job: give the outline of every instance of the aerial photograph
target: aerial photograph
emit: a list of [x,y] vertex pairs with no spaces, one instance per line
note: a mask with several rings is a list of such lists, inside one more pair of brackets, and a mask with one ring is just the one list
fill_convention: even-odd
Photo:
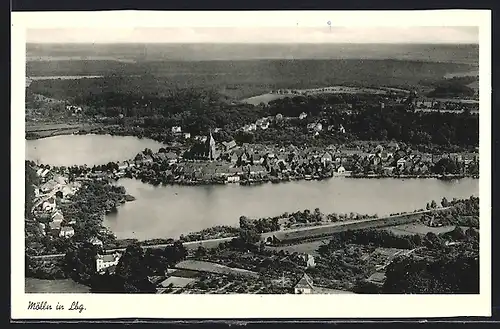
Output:
[[256,27],[183,28],[179,27],[121,29],[89,28],[28,29],[26,35],[25,120],[25,293],[271,294],[479,294],[479,29],[475,27],[331,27],[322,28]]

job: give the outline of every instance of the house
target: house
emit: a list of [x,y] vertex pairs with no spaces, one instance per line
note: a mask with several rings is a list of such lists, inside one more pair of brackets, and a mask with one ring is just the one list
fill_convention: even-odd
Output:
[[75,233],[74,229],[70,226],[62,226],[59,233],[59,237],[63,237],[68,238],[72,237]]
[[121,257],[121,253],[114,253],[116,254],[104,255],[97,255],[96,258],[96,266],[97,272],[104,272],[106,269],[117,265]]
[[223,142],[221,143],[221,147],[223,151],[224,152],[228,152],[235,148],[237,146],[236,141],[232,140],[228,142]]
[[144,163],[152,163],[153,161],[153,160],[152,156],[148,155],[147,156],[146,155],[142,161]]
[[57,222],[62,223],[64,221],[64,217],[62,213],[60,211],[56,211],[51,217],[51,219],[53,222]]
[[38,223],[38,225],[42,235],[46,235],[45,228],[46,230],[46,228],[45,224],[41,223]]
[[304,112],[303,112],[299,115],[299,119],[302,120],[306,118],[307,116],[308,115]]
[[240,161],[245,164],[246,163],[250,162],[251,158],[251,157],[247,152],[243,152],[245,153],[242,153],[240,157]]
[[250,124],[249,124],[242,127],[242,129],[243,131],[248,132],[255,131],[257,129],[257,125],[254,123]]
[[42,210],[47,212],[51,212],[55,210],[56,208],[56,201],[54,197],[51,198],[47,200],[42,203]]
[[120,162],[118,165],[118,170],[121,171],[126,170],[128,168],[128,164],[125,160],[124,162]]
[[168,164],[172,164],[176,163],[178,159],[176,154],[172,152],[168,152],[164,154],[164,156],[165,158],[168,163]]
[[392,175],[395,168],[396,167],[390,166],[388,167],[384,167],[383,169],[384,175],[389,176],[391,176]]
[[322,131],[322,124],[318,122],[319,123],[311,123],[307,125],[307,127],[308,129],[313,131],[316,132]]
[[185,133],[183,135],[185,140],[186,139],[190,139],[191,138],[191,134],[189,133]]
[[398,160],[397,159],[396,167],[400,170],[404,170],[407,162],[407,159],[403,157]]
[[330,152],[325,152],[321,157],[321,163],[323,163],[323,165],[327,165],[326,164],[331,162],[333,161],[333,157]]
[[252,165],[248,167],[248,172],[253,175],[255,174],[259,174],[266,173],[266,169],[263,166],[259,165]]
[[230,183],[236,183],[240,181],[240,176],[236,175],[231,175],[227,177],[227,182]]
[[41,186],[40,187],[40,191],[43,193],[47,193],[51,192],[56,188],[57,188],[59,184],[54,180],[51,180],[45,183]]
[[207,142],[205,141],[209,138],[206,136],[202,136],[198,135],[193,138],[197,141],[203,142],[201,143]]
[[302,255],[306,264],[306,268],[313,268],[315,267],[315,263],[314,256],[313,256],[310,254],[306,254]]
[[337,173],[343,175],[341,174],[345,174],[346,171],[344,167],[342,166],[341,166],[337,168]]
[[376,155],[371,158],[371,162],[372,164],[377,166],[378,165],[382,162],[382,160],[380,156]]
[[266,121],[261,123],[260,122],[259,128],[263,130],[264,130],[268,129],[270,124],[268,123],[270,122]]
[[255,153],[251,155],[251,160],[253,164],[262,164],[264,162],[264,158],[259,154]]
[[182,128],[179,126],[173,126],[171,129],[171,130],[173,134],[177,134],[182,132]]
[[41,168],[36,171],[38,172],[36,172],[39,177],[44,178],[45,178],[50,171],[49,169]]
[[450,157],[451,160],[458,162],[462,162],[463,158],[462,154],[456,153],[450,153],[449,157]]
[[340,125],[339,132],[343,134],[347,133],[346,132],[345,127],[344,129],[343,125]]
[[393,151],[396,151],[400,149],[399,145],[397,145],[399,144],[395,142],[391,142],[387,145],[388,149],[389,149]]
[[55,235],[59,235],[61,227],[61,223],[59,222],[49,222],[49,228],[52,234]]
[[93,245],[102,247],[103,246],[103,242],[101,240],[94,236],[95,237],[93,237],[89,240],[89,244],[90,243]]
[[313,282],[311,278],[305,273],[304,274],[300,280],[295,284],[294,289],[294,293],[297,294],[310,294],[313,292],[314,288]]

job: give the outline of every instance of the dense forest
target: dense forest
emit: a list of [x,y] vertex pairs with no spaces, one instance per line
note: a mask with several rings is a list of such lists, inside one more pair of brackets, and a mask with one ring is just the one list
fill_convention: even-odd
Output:
[[[239,142],[259,142],[266,143],[323,145],[342,143],[357,140],[398,140],[412,145],[469,148],[477,147],[479,138],[479,117],[465,113],[460,114],[435,112],[429,113],[407,111],[404,104],[388,105],[382,110],[378,104],[383,100],[381,96],[367,95],[335,95],[286,98],[272,101],[267,105],[232,104],[214,90],[180,89],[165,95],[143,95],[134,93],[108,92],[86,96],[80,95],[74,98],[81,104],[86,104],[84,114],[89,117],[107,117],[102,122],[109,125],[114,125],[113,132],[117,134],[129,134],[157,139],[163,142],[173,140],[168,127],[178,125],[183,127],[183,131],[193,135],[206,134],[209,129],[219,127],[223,129],[214,137],[220,140],[228,140],[233,137]],[[281,114],[286,117],[297,117],[304,111],[309,116],[304,120],[284,120],[268,129],[247,133],[239,131],[241,127],[266,116],[274,116]],[[308,123],[323,122],[324,130],[320,135],[313,138],[307,127]],[[347,134],[340,134],[337,128],[341,125],[345,128]],[[351,115],[345,110],[349,107],[353,109]],[[328,125],[336,128],[333,130],[327,130]]]
[[[150,61],[128,62],[107,60],[53,61],[43,62],[31,61],[27,63],[27,76],[88,75],[106,76],[102,79],[82,79],[78,82],[66,80],[34,81],[32,85],[37,92],[43,94],[48,85],[53,98],[65,98],[80,84],[80,92],[99,94],[112,90],[122,90],[128,84],[127,90],[135,90],[142,94],[162,93],[162,90],[189,87],[216,88],[220,91],[236,86],[249,94],[246,97],[279,88],[309,88],[340,84],[345,85],[361,85],[405,87],[410,88],[417,87],[422,79],[439,80],[448,73],[474,71],[477,66],[465,64],[427,62],[402,60],[338,59],[334,60],[273,60],[179,61]],[[122,82],[108,79],[118,75]],[[104,89],[100,93],[98,85]],[[245,96],[241,93],[233,96]]]
[[475,90],[467,86],[467,85],[472,83],[478,80],[478,77],[455,77],[455,78],[443,80],[436,84],[435,89],[427,94],[428,97],[439,98],[467,98],[471,97],[475,95]]

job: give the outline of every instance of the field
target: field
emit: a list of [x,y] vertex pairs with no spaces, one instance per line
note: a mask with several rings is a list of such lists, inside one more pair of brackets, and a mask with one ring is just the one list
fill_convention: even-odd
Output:
[[414,223],[410,224],[406,224],[397,226],[390,227],[385,229],[397,235],[408,235],[419,234],[424,235],[430,232],[437,234],[449,232],[453,230],[454,226],[430,227],[420,223]]
[[25,278],[25,292],[28,293],[90,293],[90,288],[86,286],[79,284],[74,281],[70,279],[50,280],[45,280],[29,278]]
[[318,247],[324,244],[328,243],[328,239],[323,240],[315,241],[310,242],[293,245],[288,246],[274,247],[269,246],[268,249],[273,250],[279,251],[284,250],[282,251],[287,251],[290,253],[294,253],[294,252],[307,254],[316,255]]
[[262,103],[266,104],[274,100],[289,97],[293,97],[296,95],[290,94],[273,94],[267,93],[261,95],[255,96],[242,100],[243,102],[254,105],[258,105],[258,104]]
[[243,100],[243,102],[248,103],[253,105],[257,105],[261,103],[261,102],[266,104],[273,100],[280,99],[288,97],[294,97],[298,94],[302,95],[309,94],[311,95],[316,94],[376,94],[380,95],[383,94],[387,94],[389,90],[402,92],[406,94],[408,91],[402,89],[392,88],[382,89],[367,88],[363,88],[343,86],[323,86],[322,88],[308,89],[295,89],[297,92],[297,94],[291,93],[278,94],[276,93],[267,93],[260,95],[251,97]]
[[182,269],[195,271],[212,273],[219,274],[228,274],[249,276],[253,277],[257,277],[259,275],[256,273],[251,271],[235,268],[228,267],[223,265],[208,262],[200,261],[186,260],[188,261],[183,261],[177,264],[176,267],[178,269]]
[[172,287],[178,288],[182,288],[198,280],[197,279],[180,277],[172,276],[171,276],[162,282],[161,281],[161,286],[163,287],[167,287],[172,284]]

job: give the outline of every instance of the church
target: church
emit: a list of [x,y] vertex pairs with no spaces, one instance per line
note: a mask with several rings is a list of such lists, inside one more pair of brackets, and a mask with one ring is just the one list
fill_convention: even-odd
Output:
[[205,145],[204,157],[208,160],[212,161],[217,159],[218,157],[218,153],[216,149],[216,144],[215,140],[212,135],[212,131],[210,130],[206,140]]

